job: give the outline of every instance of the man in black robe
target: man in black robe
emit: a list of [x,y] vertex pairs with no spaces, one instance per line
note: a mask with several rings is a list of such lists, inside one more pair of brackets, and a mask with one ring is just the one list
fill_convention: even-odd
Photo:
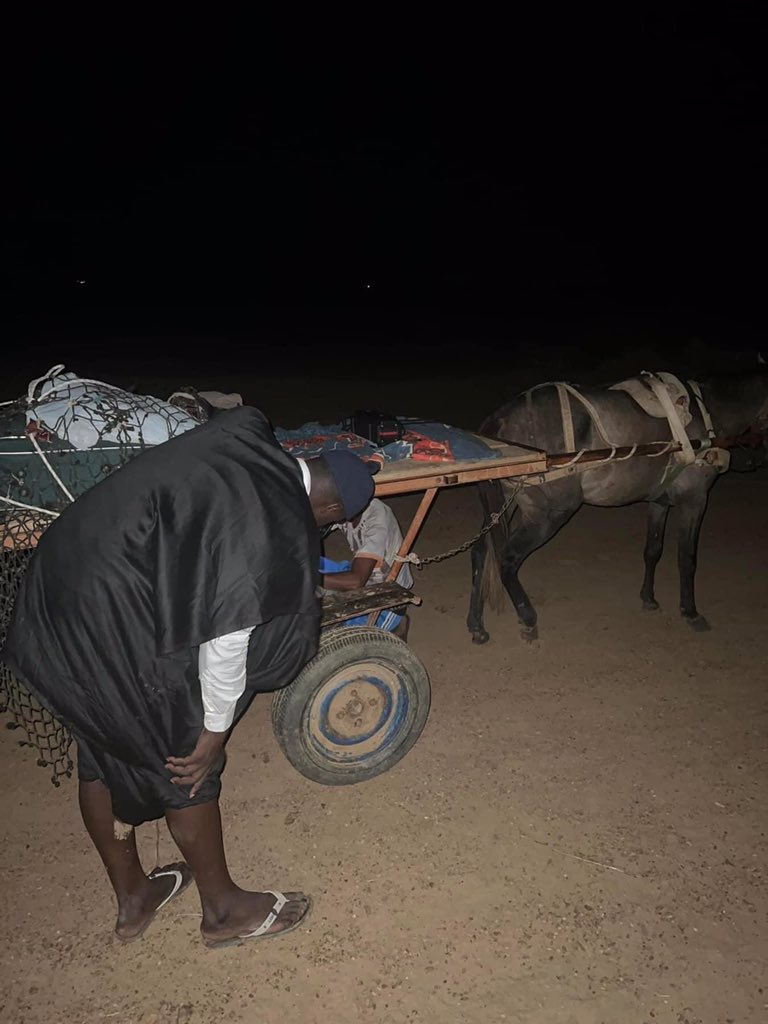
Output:
[[[80,805],[85,825],[104,862],[118,900],[117,936],[126,942],[141,936],[162,906],[195,879],[202,903],[202,938],[211,947],[286,931],[302,923],[310,903],[302,893],[249,892],[234,885],[226,864],[218,802],[226,736],[255,693],[286,686],[315,652],[319,612],[315,591],[319,561],[319,526],[352,517],[370,501],[374,485],[366,464],[349,453],[334,453],[301,463],[282,452],[261,412],[239,407],[144,454],[79,498],[43,535],[17,598],[3,658],[41,703],[70,728],[77,741]],[[140,865],[132,826],[163,816],[186,861],[146,874]]]

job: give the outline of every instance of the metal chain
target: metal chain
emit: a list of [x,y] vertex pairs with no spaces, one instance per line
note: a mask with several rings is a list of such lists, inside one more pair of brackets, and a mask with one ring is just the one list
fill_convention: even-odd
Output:
[[395,557],[395,561],[414,564],[420,568],[426,565],[440,562],[468,550],[498,524],[502,517],[512,504],[516,498],[521,486],[518,484],[498,511],[491,514],[488,522],[473,536],[459,546],[437,555],[421,558],[413,552],[403,558]]

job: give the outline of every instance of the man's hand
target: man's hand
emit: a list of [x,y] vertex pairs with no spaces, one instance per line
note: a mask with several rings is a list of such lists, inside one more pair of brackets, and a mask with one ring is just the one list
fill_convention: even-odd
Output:
[[204,728],[191,755],[183,758],[169,756],[165,765],[166,769],[172,773],[172,784],[191,787],[190,798],[194,797],[201,785],[220,756],[228,732],[210,732]]

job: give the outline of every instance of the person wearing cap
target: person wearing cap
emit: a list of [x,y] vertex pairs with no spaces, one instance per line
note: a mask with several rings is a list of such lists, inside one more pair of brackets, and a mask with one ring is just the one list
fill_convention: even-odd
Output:
[[[388,504],[374,497],[361,513],[351,519],[336,524],[331,528],[343,534],[352,554],[352,561],[339,562],[324,558],[320,561],[324,587],[329,590],[355,590],[387,580],[403,542],[403,537],[397,518]],[[388,609],[381,612],[376,621],[376,627],[395,633],[403,639],[407,639],[409,621],[407,615],[397,609]],[[403,562],[395,582],[408,590],[414,585],[409,565]],[[368,615],[345,621],[345,625],[363,625],[367,623]]]
[[300,468],[305,489],[313,506],[325,520],[325,525],[355,518],[370,504],[374,493],[373,477],[380,467],[376,462],[363,460],[349,450],[329,450],[315,459],[297,459]]
[[[219,804],[225,740],[257,692],[286,686],[316,651],[319,621],[316,587],[320,550],[319,527],[357,515],[374,495],[369,467],[351,453],[332,453],[300,464],[281,450],[264,415],[242,406],[145,453],[81,496],[45,530],[21,585],[2,658],[33,695],[71,731],[77,742],[80,807],[85,825],[106,869],[117,899],[116,937],[127,942],[141,937],[160,909],[195,880],[202,906],[201,933],[206,946],[220,946],[291,931],[305,919],[311,902],[302,892],[246,891],[232,881],[225,857]],[[163,816],[185,860],[145,873],[137,852],[134,826]]]

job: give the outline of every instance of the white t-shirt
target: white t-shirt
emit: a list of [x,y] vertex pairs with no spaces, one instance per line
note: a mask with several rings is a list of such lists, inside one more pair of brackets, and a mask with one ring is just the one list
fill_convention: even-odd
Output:
[[[337,528],[343,533],[354,557],[368,557],[376,560],[376,566],[371,576],[371,582],[375,583],[383,581],[388,575],[403,541],[403,537],[397,520],[391,508],[381,500],[374,498],[363,512],[356,527],[350,522],[338,524]],[[404,563],[397,577],[397,582],[402,586],[410,589],[413,581],[408,563]]]

